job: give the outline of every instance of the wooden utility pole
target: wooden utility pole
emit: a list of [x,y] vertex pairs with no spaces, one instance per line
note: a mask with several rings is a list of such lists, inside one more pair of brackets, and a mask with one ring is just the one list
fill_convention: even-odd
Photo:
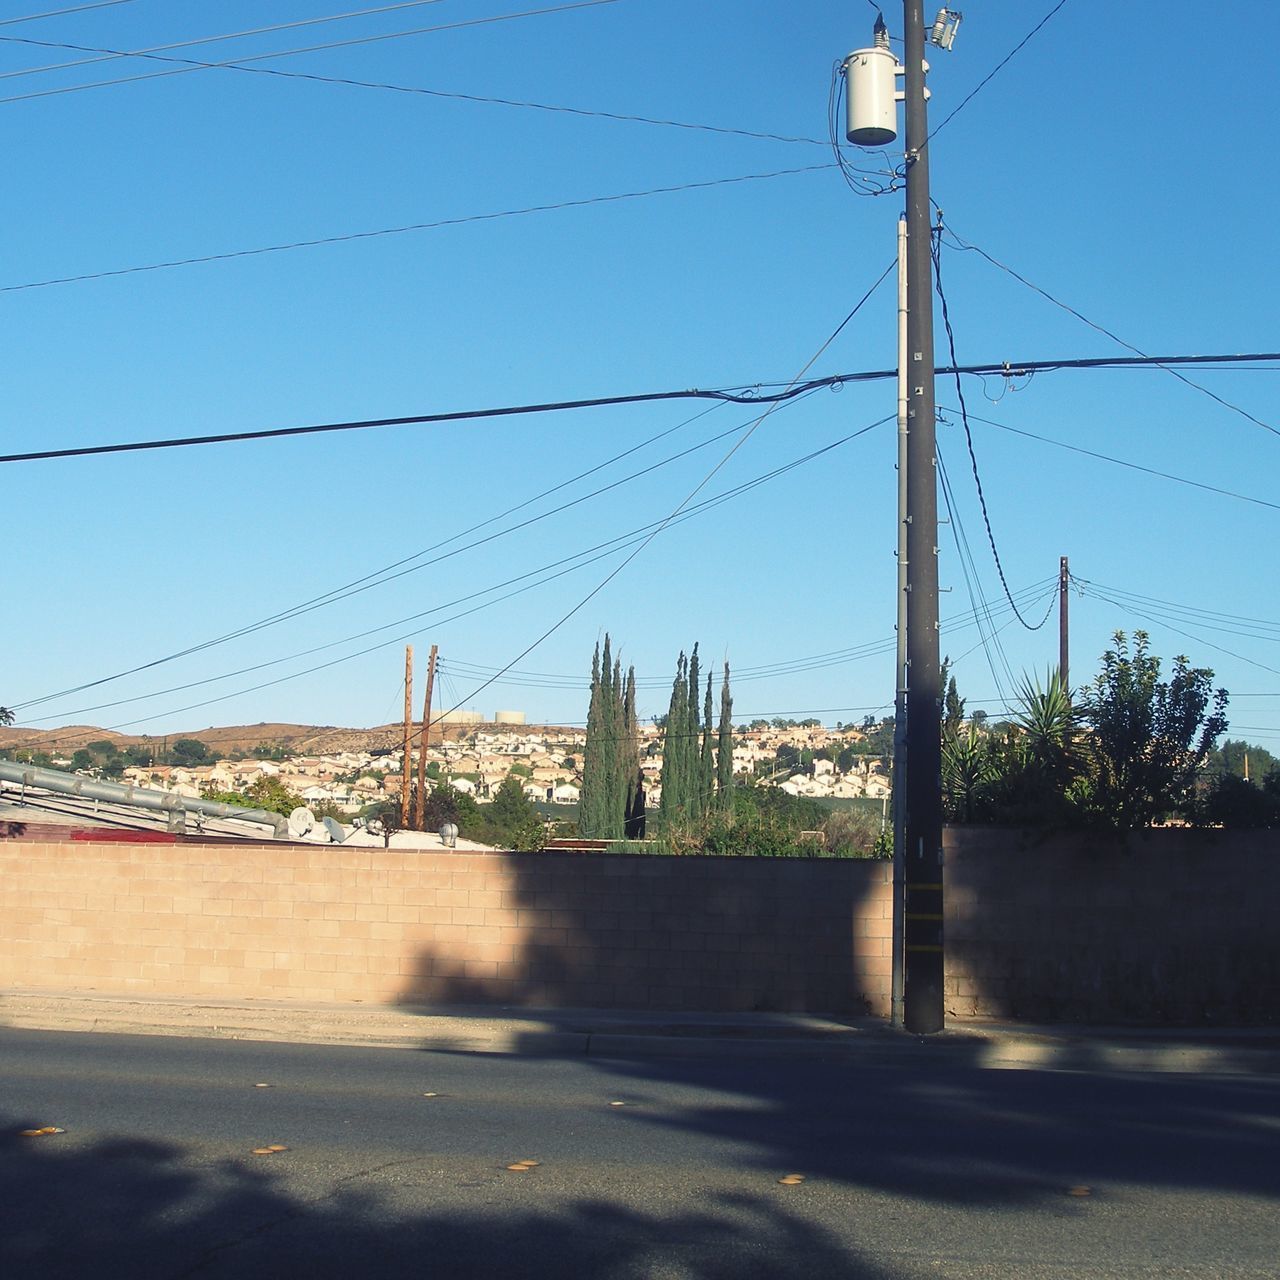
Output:
[[425,770],[430,728],[432,698],[438,647],[433,643],[430,649],[428,670],[421,729],[417,773],[417,785],[418,789],[415,807],[414,823],[416,830],[423,830],[425,818],[426,788]]
[[403,764],[401,791],[401,807],[400,824],[402,828],[407,827],[409,820],[411,777],[413,646],[406,646],[404,689]]
[[1059,597],[1059,671],[1062,688],[1070,695],[1069,668],[1069,614],[1068,593],[1070,577],[1067,557],[1063,555],[1060,559]]

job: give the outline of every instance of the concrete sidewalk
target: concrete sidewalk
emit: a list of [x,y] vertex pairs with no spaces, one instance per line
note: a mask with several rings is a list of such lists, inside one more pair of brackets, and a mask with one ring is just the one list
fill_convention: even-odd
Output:
[[1008,1022],[954,1020],[937,1036],[919,1037],[891,1029],[883,1020],[766,1013],[735,1014],[472,1007],[422,1008],[351,1004],[318,1005],[279,1001],[144,997],[86,992],[0,990],[0,1025],[23,1029],[165,1035],[529,1056],[654,1057],[765,1059],[827,1058],[865,1065],[931,1064],[981,1068],[1237,1074],[1280,1074],[1280,1029],[1198,1030],[1038,1026]]

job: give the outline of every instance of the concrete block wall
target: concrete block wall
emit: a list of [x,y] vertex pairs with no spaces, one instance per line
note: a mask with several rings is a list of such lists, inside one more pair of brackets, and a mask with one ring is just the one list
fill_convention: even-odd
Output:
[[946,1007],[951,1017],[1002,1016],[1039,1021],[1178,1025],[1266,1025],[1280,1022],[1280,831],[1235,832],[1162,829],[1121,838],[1077,833],[1054,836],[997,829],[955,828],[946,832]]
[[422,852],[276,844],[39,842],[0,840],[0,987],[384,1003],[473,1003],[667,1009],[887,1012],[890,977],[890,873],[884,863],[597,855]]
[[[0,840],[0,987],[297,1000],[719,1010],[787,1010],[887,1014],[891,973],[891,872],[886,863],[579,854],[425,853],[275,844],[60,841],[43,837]],[[1255,1024],[1280,1023],[1280,833],[1156,831],[1121,842],[1093,837],[1048,838],[1001,830],[957,829],[946,834],[946,1005],[951,1017],[994,1015],[1041,1021]]]

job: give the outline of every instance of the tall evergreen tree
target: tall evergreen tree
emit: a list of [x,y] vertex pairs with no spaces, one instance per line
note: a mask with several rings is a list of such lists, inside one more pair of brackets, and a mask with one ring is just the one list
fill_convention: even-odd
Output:
[[713,747],[713,725],[712,676],[709,671],[706,678],[698,786],[699,803],[701,812],[709,813],[715,808],[715,769]]
[[717,760],[717,786],[719,806],[726,811],[732,808],[733,765],[732,712],[732,700],[730,692],[729,665],[726,660],[721,692]]
[[701,691],[698,645],[694,644],[689,661],[686,698],[685,741],[682,759],[682,802],[689,817],[699,817],[702,811],[701,799],[699,743],[700,737],[699,703]]
[[602,732],[601,685],[601,659],[600,646],[598,641],[593,656],[591,686],[583,764],[583,779],[579,804],[579,832],[587,838],[600,838],[603,825],[602,801],[607,785],[605,780],[600,748]]
[[643,839],[645,831],[643,775],[641,765],[636,707],[636,685],[634,667],[629,667],[623,696],[622,715],[623,730],[620,742],[620,780],[624,811],[623,825],[624,835],[629,839]]
[[683,755],[687,725],[687,658],[682,650],[679,655],[666,724],[663,747],[662,792],[660,812],[668,823],[684,812],[686,792],[684,786],[685,765]]

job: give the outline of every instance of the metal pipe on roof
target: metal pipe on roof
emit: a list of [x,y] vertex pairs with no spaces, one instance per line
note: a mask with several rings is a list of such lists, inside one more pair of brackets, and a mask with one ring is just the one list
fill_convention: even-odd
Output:
[[275,838],[288,839],[288,821],[283,815],[260,809],[250,809],[198,797],[185,797],[166,791],[92,779],[63,771],[23,764],[0,761],[0,779],[39,789],[163,812],[175,818],[190,811],[212,817],[236,819],[272,827]]

